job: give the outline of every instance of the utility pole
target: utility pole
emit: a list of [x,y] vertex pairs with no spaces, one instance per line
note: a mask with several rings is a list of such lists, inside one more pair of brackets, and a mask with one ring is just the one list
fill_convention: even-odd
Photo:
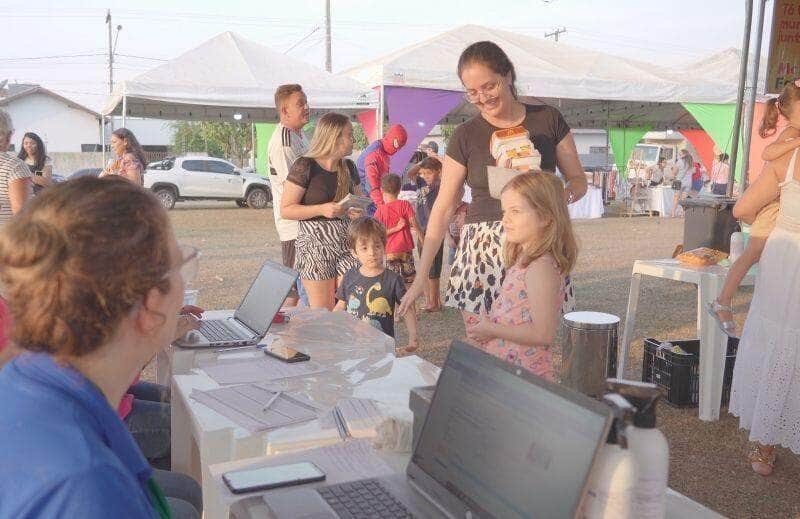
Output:
[[113,58],[112,35],[112,19],[110,9],[108,9],[106,16],[106,22],[108,31],[108,61],[109,89],[109,93],[113,93]]
[[555,42],[559,42],[559,36],[561,33],[565,33],[567,32],[566,28],[562,26],[563,27],[554,30],[553,32],[544,34],[544,37],[547,38],[554,36]]
[[326,0],[326,71],[332,72],[331,40],[331,9],[330,0]]

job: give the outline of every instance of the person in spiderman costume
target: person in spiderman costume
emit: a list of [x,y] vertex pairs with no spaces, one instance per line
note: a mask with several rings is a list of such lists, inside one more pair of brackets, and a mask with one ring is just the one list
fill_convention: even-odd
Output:
[[407,133],[404,127],[398,123],[390,127],[384,137],[373,142],[358,157],[356,164],[360,179],[362,192],[374,201],[367,211],[368,216],[372,216],[380,205],[384,203],[382,198],[381,183],[383,176],[389,172],[390,162],[390,156],[394,154],[406,144],[407,138]]

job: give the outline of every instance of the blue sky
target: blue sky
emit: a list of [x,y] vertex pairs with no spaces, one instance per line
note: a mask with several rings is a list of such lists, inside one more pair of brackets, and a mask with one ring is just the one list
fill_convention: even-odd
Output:
[[[255,1],[233,0],[169,0],[105,1],[29,1],[25,3],[0,1],[0,19],[3,35],[0,51],[0,79],[41,83],[93,108],[100,107],[107,87],[105,8],[111,8],[114,24],[123,26],[117,47],[118,58],[114,79],[130,78],[229,29],[277,50],[311,63],[324,67],[324,0]],[[695,60],[716,51],[741,45],[744,16],[744,0],[550,0],[403,0],[399,2],[332,0],[333,67],[336,72],[469,22],[538,36],[563,25],[568,31],[560,36],[562,42],[667,65]],[[774,0],[768,1],[766,30]],[[35,60],[31,57],[81,55]]]

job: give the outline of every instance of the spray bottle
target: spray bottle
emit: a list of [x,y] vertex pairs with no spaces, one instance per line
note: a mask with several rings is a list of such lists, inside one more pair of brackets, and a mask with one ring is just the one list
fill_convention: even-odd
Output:
[[628,519],[633,517],[633,502],[636,479],[636,465],[632,453],[628,448],[625,433],[629,419],[634,409],[632,405],[619,395],[611,393],[603,396],[603,401],[613,409],[614,421],[608,435],[606,443],[601,448],[589,478],[586,497],[579,517],[583,519]]
[[637,481],[634,493],[634,510],[636,518],[647,519],[663,519],[665,515],[665,504],[669,466],[669,448],[666,438],[656,427],[656,403],[661,395],[657,386],[653,384],[615,379],[608,379],[608,389],[622,395],[636,408],[633,417],[633,424],[628,426],[625,431],[629,449],[635,458],[637,469]]

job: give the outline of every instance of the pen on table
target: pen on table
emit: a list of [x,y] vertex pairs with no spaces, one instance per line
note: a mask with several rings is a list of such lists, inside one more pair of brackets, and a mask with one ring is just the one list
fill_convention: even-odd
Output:
[[275,393],[261,411],[267,411],[279,397],[279,396],[284,392],[280,390]]

